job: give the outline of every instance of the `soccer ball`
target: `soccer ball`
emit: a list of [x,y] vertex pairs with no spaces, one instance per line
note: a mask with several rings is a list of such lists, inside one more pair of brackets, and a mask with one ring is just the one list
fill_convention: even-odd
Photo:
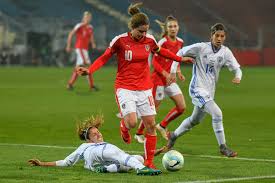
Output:
[[183,167],[184,163],[184,159],[182,155],[182,154],[175,150],[171,150],[164,154],[164,155],[162,159],[162,163],[164,168],[169,171],[177,171],[181,169]]

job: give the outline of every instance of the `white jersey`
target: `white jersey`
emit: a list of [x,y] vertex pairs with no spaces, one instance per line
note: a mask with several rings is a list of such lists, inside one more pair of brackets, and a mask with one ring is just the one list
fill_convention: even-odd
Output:
[[96,164],[102,164],[104,161],[102,156],[103,152],[103,151],[106,147],[108,143],[104,142],[100,143],[84,143],[79,146],[76,150],[69,155],[63,160],[60,160],[56,162],[57,166],[71,166],[75,164],[80,160],[84,160],[85,161],[84,166],[84,168],[91,170],[93,170],[93,166]]
[[104,142],[99,143],[85,143],[81,144],[78,148],[63,160],[56,161],[56,166],[71,166],[75,164],[80,160],[84,160],[84,168],[94,171],[94,167],[97,165],[101,165],[108,169],[106,170],[109,172],[127,171],[132,168],[135,169],[140,169],[144,167],[144,160],[142,156],[136,155],[130,155],[126,153],[120,149],[116,146],[112,144]]
[[[240,66],[231,51],[228,47],[222,45],[220,49],[216,53],[212,47],[211,42],[205,42],[201,43],[197,43],[189,46],[184,47],[178,51],[177,56],[189,56],[194,58],[195,62],[193,66],[193,72],[192,79],[189,86],[189,93],[192,99],[193,104],[200,107],[204,106],[207,101],[214,100],[215,91],[217,82],[219,77],[219,72],[223,66],[227,66],[230,71],[235,71],[235,76],[241,79],[241,75]],[[178,63],[174,61],[171,68],[171,72],[175,74]]]

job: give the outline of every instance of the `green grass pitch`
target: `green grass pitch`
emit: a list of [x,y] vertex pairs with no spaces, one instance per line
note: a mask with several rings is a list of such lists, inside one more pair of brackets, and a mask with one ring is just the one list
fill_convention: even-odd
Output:
[[[86,78],[79,78],[74,91],[66,91],[65,86],[71,74],[71,69],[45,68],[24,68],[20,67],[8,68],[1,67],[0,73],[0,182],[140,182],[172,182],[205,181],[213,180],[220,181],[233,180],[244,182],[275,182],[275,68],[243,68],[243,79],[241,85],[235,86],[230,82],[234,75],[226,69],[222,70],[216,93],[216,101],[223,111],[225,132],[228,145],[239,153],[239,159],[220,158],[216,140],[212,129],[211,120],[209,116],[198,126],[194,128],[191,132],[180,138],[174,148],[184,154],[185,160],[184,168],[177,172],[168,172],[163,169],[161,163],[161,156],[156,158],[156,166],[163,170],[163,174],[156,177],[137,177],[134,172],[118,174],[97,174],[84,169],[82,162],[73,167],[60,168],[56,167],[31,167],[26,163],[28,159],[33,158],[49,161],[62,159],[74,149],[66,148],[51,148],[32,146],[25,146],[21,144],[39,144],[53,146],[77,146],[81,143],[78,139],[75,129],[76,121],[101,111],[105,117],[105,122],[101,130],[106,141],[114,144],[126,151],[143,151],[143,146],[134,141],[129,145],[125,145],[120,138],[119,129],[119,121],[115,115],[118,111],[116,104],[113,85],[116,69],[112,67],[104,67],[95,74],[95,82],[101,90],[97,92],[89,92]],[[171,123],[168,128],[173,131],[182,120],[191,114],[193,108],[188,92],[188,85],[191,78],[191,66],[182,69],[188,81],[180,84],[185,96],[187,107],[186,113]],[[156,119],[158,123],[174,104],[168,99],[164,99]],[[158,135],[158,148],[166,142]],[[264,179],[254,179],[250,177],[271,176]],[[249,179],[241,181],[241,177]],[[265,159],[274,161],[263,161]]]

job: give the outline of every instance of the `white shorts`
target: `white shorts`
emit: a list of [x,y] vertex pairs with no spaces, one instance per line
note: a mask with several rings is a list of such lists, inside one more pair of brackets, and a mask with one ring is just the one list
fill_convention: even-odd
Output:
[[200,107],[201,108],[208,102],[212,100],[214,100],[214,98],[205,90],[201,88],[199,88],[194,89],[189,89],[189,93],[192,99],[192,103],[196,106]]
[[76,62],[76,66],[83,65],[89,65],[91,63],[88,53],[88,51],[84,49],[78,49],[78,48],[74,51],[76,51],[77,60]]
[[137,116],[144,116],[155,115],[156,111],[152,94],[152,90],[151,89],[142,91],[136,91],[125,89],[120,88],[116,90],[116,95],[118,104],[123,117],[124,117],[128,114],[133,112],[137,113]]
[[182,94],[182,92],[177,83],[173,83],[168,86],[158,86],[156,87],[155,96],[155,100],[158,100],[159,101],[164,99],[165,95],[170,96],[168,97],[174,96],[180,94]]

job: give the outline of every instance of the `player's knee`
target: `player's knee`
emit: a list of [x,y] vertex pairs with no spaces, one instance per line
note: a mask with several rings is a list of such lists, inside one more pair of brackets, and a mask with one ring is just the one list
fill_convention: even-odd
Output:
[[215,121],[222,121],[223,117],[222,112],[219,108],[219,110],[216,110],[212,115],[212,120]]
[[135,120],[130,120],[128,123],[129,128],[135,128],[137,123],[137,121]]

